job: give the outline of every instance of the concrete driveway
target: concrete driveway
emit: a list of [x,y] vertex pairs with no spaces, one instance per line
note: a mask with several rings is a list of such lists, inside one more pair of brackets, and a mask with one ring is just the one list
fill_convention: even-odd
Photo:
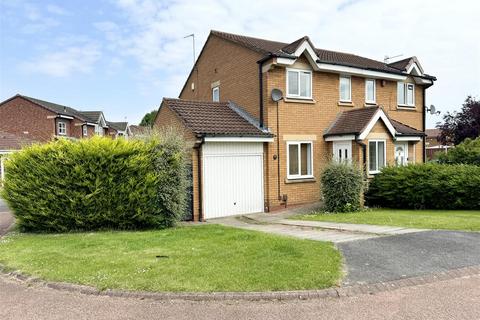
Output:
[[480,233],[472,232],[432,231],[412,233],[407,234],[341,243],[336,244],[344,256],[348,274],[343,284],[371,283],[395,280],[476,265],[480,265]]

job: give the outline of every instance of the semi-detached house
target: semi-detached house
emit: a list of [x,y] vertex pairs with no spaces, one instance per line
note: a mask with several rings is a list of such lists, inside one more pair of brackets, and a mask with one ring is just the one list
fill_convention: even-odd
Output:
[[320,175],[326,164],[331,160],[353,162],[363,165],[367,178],[377,174],[385,165],[402,165],[425,161],[425,90],[433,84],[436,78],[425,73],[417,58],[413,57],[390,63],[373,60],[355,55],[316,48],[307,36],[290,43],[284,43],[215,31],[211,32],[180,94],[179,99],[163,99],[154,126],[161,128],[174,126],[181,130],[192,148],[193,204],[192,218],[199,220],[231,215],[272,210],[280,206],[318,201],[321,196]]

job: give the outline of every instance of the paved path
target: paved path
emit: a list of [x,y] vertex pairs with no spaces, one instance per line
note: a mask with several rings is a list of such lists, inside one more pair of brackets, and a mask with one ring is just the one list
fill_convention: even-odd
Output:
[[327,241],[335,243],[339,243],[358,240],[367,239],[379,236],[375,234],[371,234],[336,230],[323,230],[318,228],[306,226],[294,226],[279,224],[275,222],[269,223],[253,220],[248,223],[247,224],[248,218],[241,220],[237,217],[226,217],[228,218],[213,219],[208,222],[212,223],[249,230],[260,231],[280,235],[289,236],[302,239],[306,239],[320,241]]
[[425,285],[406,287],[397,290],[353,297],[329,298],[302,301],[297,300],[287,301],[209,301],[203,302],[181,301],[157,301],[86,295],[55,290],[33,285],[29,287],[12,280],[0,277],[0,320],[57,319],[97,319],[101,320],[112,319],[166,319],[199,319],[229,319],[233,320],[242,319],[318,319],[353,319],[357,320],[396,319],[434,319],[439,320],[480,319],[480,275],[469,277],[437,282]]
[[0,198],[0,237],[2,236],[10,229],[14,222],[14,219],[7,206],[5,202]]
[[399,227],[361,224],[338,223],[334,222],[313,221],[301,220],[297,220],[279,219],[276,223],[285,225],[300,226],[306,226],[327,229],[339,230],[346,231],[366,233],[371,233],[381,235],[394,235],[411,233],[418,232],[427,231],[427,229],[419,229]]
[[480,233],[472,232],[437,231],[413,233],[344,243],[337,244],[344,257],[347,270],[347,276],[344,280],[344,284],[373,283],[383,281],[389,281],[471,266],[480,265]]

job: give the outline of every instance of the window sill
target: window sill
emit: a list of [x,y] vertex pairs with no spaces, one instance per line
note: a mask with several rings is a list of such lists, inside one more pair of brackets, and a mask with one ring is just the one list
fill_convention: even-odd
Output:
[[339,106],[352,107],[356,106],[352,103],[354,102],[343,101],[339,101],[337,104]]
[[315,104],[316,102],[316,101],[310,98],[302,99],[304,98],[290,98],[286,97],[285,99],[284,97],[284,102],[289,103],[300,103],[311,104]]
[[416,111],[416,106],[401,105],[397,105],[397,109],[403,110]]
[[379,105],[375,102],[365,102],[364,106],[367,107],[373,106],[377,106]]
[[309,178],[289,178],[285,179],[285,184],[305,183],[309,183],[316,182],[316,181],[315,177],[311,177]]

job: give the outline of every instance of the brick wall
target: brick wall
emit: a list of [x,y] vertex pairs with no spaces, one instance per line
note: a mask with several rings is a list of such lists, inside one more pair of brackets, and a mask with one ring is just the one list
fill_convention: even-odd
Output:
[[[259,118],[259,93],[258,66],[256,62],[260,59],[261,55],[238,45],[211,35],[206,43],[202,53],[196,64],[196,68],[189,77],[184,88],[178,97],[184,99],[193,100],[212,101],[212,84],[219,84],[220,92],[220,101],[226,101],[231,100],[240,105],[248,112],[255,117]],[[190,89],[193,82],[196,89]]]
[[[9,132],[21,136],[25,136],[31,139],[39,141],[49,141],[56,133],[55,119],[47,117],[56,115],[52,112],[20,97],[15,97],[1,105],[0,106],[0,131]],[[28,132],[28,134],[24,134],[24,132]]]

